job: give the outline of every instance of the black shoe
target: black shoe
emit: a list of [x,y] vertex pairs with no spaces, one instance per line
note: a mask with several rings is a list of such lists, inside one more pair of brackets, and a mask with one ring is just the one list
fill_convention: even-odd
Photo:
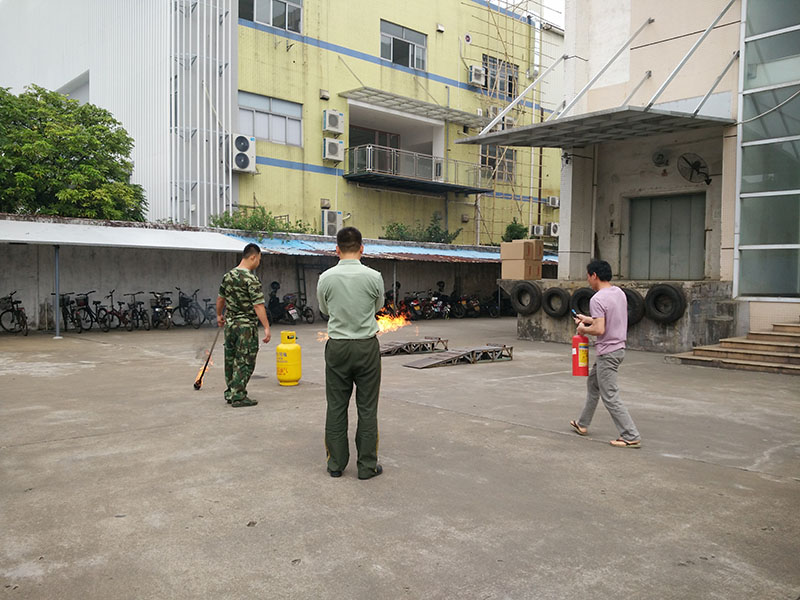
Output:
[[332,478],[338,478],[342,476],[342,471],[340,470],[333,471],[333,470],[328,469],[328,472]]
[[382,465],[378,464],[373,472],[368,473],[365,475],[358,475],[358,479],[362,480],[366,480],[371,478],[376,477],[382,474],[383,470]]

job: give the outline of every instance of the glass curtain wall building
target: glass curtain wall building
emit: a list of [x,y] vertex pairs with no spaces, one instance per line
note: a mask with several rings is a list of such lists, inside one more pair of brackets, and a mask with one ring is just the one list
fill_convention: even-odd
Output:
[[746,20],[742,42],[739,141],[739,200],[737,216],[737,254],[738,264],[735,295],[742,297],[800,298],[800,2],[789,0],[746,0],[745,14]]

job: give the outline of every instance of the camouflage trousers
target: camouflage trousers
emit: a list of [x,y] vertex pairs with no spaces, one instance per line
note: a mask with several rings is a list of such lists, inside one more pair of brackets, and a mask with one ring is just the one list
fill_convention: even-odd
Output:
[[225,339],[224,343],[225,357],[225,379],[227,387],[224,393],[224,397],[229,403],[243,400],[248,397],[246,388],[253,372],[259,347],[258,328],[256,324],[245,322],[226,322],[225,327]]

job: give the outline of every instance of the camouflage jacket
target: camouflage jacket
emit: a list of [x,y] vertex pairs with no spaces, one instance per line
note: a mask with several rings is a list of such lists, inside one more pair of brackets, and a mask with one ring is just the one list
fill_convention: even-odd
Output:
[[265,299],[261,283],[254,273],[246,269],[236,267],[225,274],[220,285],[219,294],[225,300],[226,308],[226,320],[231,321],[258,323],[258,319],[254,309],[255,305],[264,303]]

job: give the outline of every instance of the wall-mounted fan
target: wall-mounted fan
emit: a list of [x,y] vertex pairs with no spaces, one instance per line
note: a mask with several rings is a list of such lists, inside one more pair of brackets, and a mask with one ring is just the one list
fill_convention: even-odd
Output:
[[680,156],[677,161],[678,172],[688,181],[694,183],[705,182],[708,186],[711,182],[708,166],[704,159],[697,155],[692,153],[685,153]]

